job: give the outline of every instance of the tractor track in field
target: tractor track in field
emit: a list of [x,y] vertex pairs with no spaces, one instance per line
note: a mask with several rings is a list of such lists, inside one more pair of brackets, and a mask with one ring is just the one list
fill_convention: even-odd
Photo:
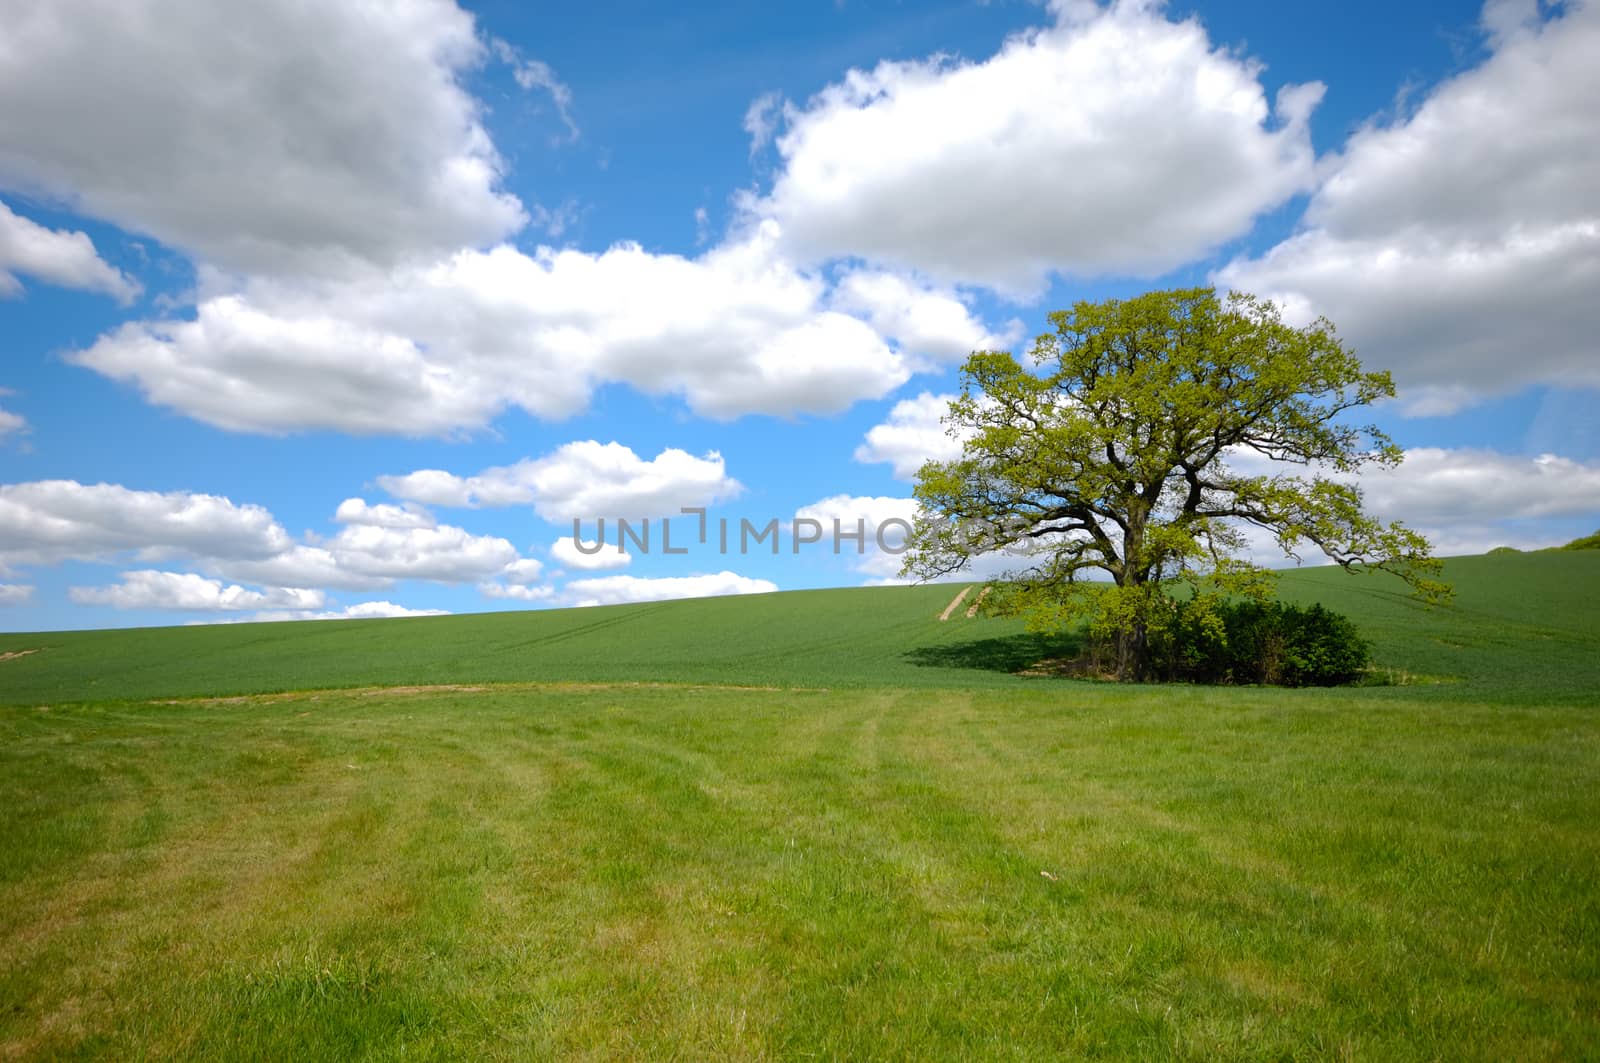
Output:
[[971,590],[970,585],[962,588],[950,602],[939,616],[940,622],[947,621],[952,614],[961,604]]

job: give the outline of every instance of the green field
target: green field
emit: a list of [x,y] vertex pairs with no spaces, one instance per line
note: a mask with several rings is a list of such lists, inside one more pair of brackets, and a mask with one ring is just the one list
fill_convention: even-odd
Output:
[[1328,690],[1122,686],[1010,674],[1071,646],[1026,635],[1014,621],[938,617],[955,586],[824,591],[599,609],[396,620],[1,636],[0,676],[0,1057],[241,1057],[1036,1058],[1058,1054],[1140,1058],[1593,1059],[1600,1026],[1600,552],[1549,552],[1452,560],[1457,605],[1424,611],[1397,584],[1318,569],[1285,577],[1284,597],[1321,601],[1359,620],[1391,685]]

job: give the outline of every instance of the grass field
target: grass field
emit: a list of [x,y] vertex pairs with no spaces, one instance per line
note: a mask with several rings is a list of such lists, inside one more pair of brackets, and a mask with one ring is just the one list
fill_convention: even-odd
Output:
[[[1027,685],[1010,672],[1061,649],[1006,620],[965,620],[965,608],[943,624],[936,621],[959,585],[811,591],[583,609],[389,620],[334,621],[34,634],[0,634],[0,652],[38,651],[0,664],[0,704],[200,696],[378,685],[571,681],[621,681],[800,686],[960,688]],[[1424,676],[1459,680],[1469,693],[1522,701],[1595,700],[1600,686],[1600,552],[1547,552],[1452,560],[1447,571],[1459,594],[1450,610],[1427,610],[1393,577],[1355,577],[1329,567],[1290,572],[1280,582],[1284,598],[1325,603],[1358,619],[1380,663]]]
[[1453,560],[1458,605],[1423,612],[1389,584],[1320,570],[1286,577],[1284,595],[1349,612],[1377,644],[1376,659],[1414,685],[1303,691],[1151,687],[1014,677],[1010,670],[1055,650],[1004,620],[936,619],[956,587],[813,592],[591,610],[384,621],[2,636],[0,683],[0,1057],[340,1057],[1019,1058],[1077,1054],[1137,1058],[1580,1059],[1600,1039],[1600,555],[1572,551]]

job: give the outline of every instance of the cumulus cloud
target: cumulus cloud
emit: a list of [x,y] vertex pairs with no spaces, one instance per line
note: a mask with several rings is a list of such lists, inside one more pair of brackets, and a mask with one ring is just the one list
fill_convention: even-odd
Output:
[[589,606],[743,594],[770,593],[778,590],[777,585],[767,580],[746,577],[725,570],[719,573],[673,577],[641,577],[625,575],[586,578],[568,582],[563,589],[563,599],[574,606]]
[[419,617],[449,615],[449,610],[409,608],[384,600],[356,603],[343,609],[329,610],[268,610],[245,617],[203,621],[199,623],[247,623],[363,619],[381,619],[403,617]]
[[[1306,121],[1323,93],[1321,84],[1287,87],[1269,104],[1256,64],[1210,42],[1199,20],[1169,21],[1156,3],[1120,0],[1107,8],[1059,6],[1057,24],[1015,35],[993,56],[978,62],[938,57],[856,70],[785,115],[785,131],[775,140],[782,167],[769,194],[746,202],[750,213],[780,221],[786,246],[803,258],[856,257],[953,281],[1020,291],[1037,290],[1049,273],[1158,275],[1248,231],[1255,218],[1311,184],[1314,159]],[[771,135],[771,105],[757,111],[752,136]]]
[[1393,369],[1412,413],[1449,413],[1489,395],[1513,391],[1532,383],[1600,386],[1600,363],[1594,338],[1600,327],[1600,161],[1600,113],[1590,102],[1600,96],[1600,6],[1588,2],[1563,4],[1558,15],[1540,23],[1535,4],[1493,3],[1484,12],[1493,53],[1482,64],[1438,85],[1409,117],[1356,132],[1309,204],[1302,229],[1258,258],[1236,260],[1217,274],[1218,283],[1274,297],[1298,321],[1323,313],[1336,323],[1370,365]]
[[822,275],[803,271],[777,253],[778,227],[769,221],[693,259],[620,244],[598,254],[544,248],[531,255],[506,245],[486,251],[465,250],[432,265],[320,281],[255,279],[239,290],[202,299],[191,319],[130,322],[69,357],[72,361],[139,387],[149,400],[227,429],[271,433],[327,428],[366,434],[440,435],[480,427],[506,408],[517,407],[541,418],[560,418],[581,411],[598,385],[622,382],[648,394],[680,396],[695,413],[723,419],[749,414],[835,414],[861,399],[881,396],[904,382],[912,372],[905,356],[862,319],[829,307],[829,289]]
[[865,529],[867,548],[871,547],[879,529],[883,529],[885,542],[892,546],[897,546],[903,537],[903,530],[892,522],[914,523],[919,509],[918,503],[912,498],[857,496],[842,494],[825,498],[798,508],[795,512],[795,519],[815,520],[823,525],[825,541],[831,542],[835,520],[844,530],[853,531],[859,526]]
[[[841,541],[840,554],[849,559],[852,569],[863,576],[865,585],[890,585],[914,582],[900,575],[908,530],[922,512],[915,498],[837,495],[801,507],[796,512],[796,520],[812,519],[822,526],[822,542],[832,547],[836,520],[841,531],[850,535],[860,526],[866,531],[864,547],[858,550],[855,541]],[[976,556],[967,570],[949,575],[950,580],[991,579],[1027,566],[1027,559],[1019,554],[996,552]]]
[[535,558],[522,558],[508,564],[498,572],[496,579],[484,580],[477,585],[484,597],[532,602],[549,599],[554,593],[554,588],[547,585],[537,585],[543,574],[543,564]]
[[[1393,469],[1370,467],[1357,473],[1327,475],[1361,488],[1366,510],[1386,521],[1400,521],[1428,536],[1439,556],[1480,553],[1501,544],[1530,549],[1558,545],[1573,536],[1552,533],[1552,525],[1581,521],[1580,528],[1600,521],[1600,463],[1582,462],[1553,454],[1509,455],[1486,449],[1417,447],[1406,450],[1403,463]],[[1273,461],[1251,451],[1228,455],[1229,466],[1240,475],[1306,475],[1304,466]],[[1244,526],[1249,558],[1264,565],[1282,564],[1284,555],[1267,532]],[[1306,563],[1327,563],[1319,551],[1306,551]]]
[[550,600],[555,592],[553,587],[490,581],[479,584],[479,590],[486,598],[527,602],[541,602]]
[[[683,401],[696,414],[725,420],[749,414],[832,414],[895,389],[943,345],[982,340],[990,334],[949,291],[859,282],[835,295],[826,273],[797,265],[783,250],[777,220],[746,220],[729,239],[694,257],[652,253],[628,242],[597,252],[543,248],[530,253],[505,242],[531,219],[558,234],[572,208],[526,207],[500,188],[502,165],[461,77],[492,53],[509,64],[522,87],[550,93],[574,137],[570,92],[548,65],[478,36],[471,17],[449,0],[415,0],[378,11],[270,0],[236,13],[172,0],[71,0],[31,7],[7,23],[9,49],[0,58],[0,97],[35,102],[0,114],[0,188],[23,189],[161,240],[196,257],[198,281],[193,311],[124,323],[69,359],[136,388],[151,402],[227,430],[276,434],[327,429],[358,434],[445,436],[481,429],[507,408],[554,420],[582,411],[596,389],[612,382]],[[25,266],[118,289],[120,274],[92,273],[93,249],[81,235],[30,231],[29,247],[47,243],[61,253],[30,252]]]
[[[821,534],[819,545],[850,559],[853,568],[869,577],[874,584],[901,582],[898,575],[907,536],[921,509],[914,498],[855,496],[840,494],[798,508],[795,513],[796,532],[801,521],[815,521],[804,529],[807,535]],[[858,531],[863,534],[860,540],[854,538]]]
[[632,562],[632,555],[617,548],[616,542],[604,543],[586,539],[582,544],[584,549],[580,549],[571,535],[556,540],[550,548],[551,558],[557,563],[567,568],[583,570],[609,570],[627,567]]
[[545,456],[463,477],[440,470],[419,470],[410,474],[379,476],[378,485],[395,497],[425,504],[458,507],[532,505],[539,516],[552,521],[605,518],[637,518],[676,515],[683,506],[706,506],[736,497],[743,487],[727,474],[723,457],[714,451],[698,457],[671,447],[647,461],[619,442],[604,444],[591,440],[570,443]]
[[236,504],[224,497],[181,491],[163,493],[133,490],[114,484],[85,485],[74,481],[59,480],[0,485],[0,564],[47,563],[68,559],[99,560],[121,551],[135,551],[141,558],[152,559],[180,554],[253,560],[274,557],[293,546],[290,537],[265,507]]
[[9,607],[22,606],[28,604],[32,601],[35,591],[33,585],[0,583],[0,607]]
[[0,98],[28,104],[0,109],[0,187],[58,196],[79,211],[152,236],[230,271],[324,272],[362,262],[386,264],[492,243],[521,228],[527,215],[517,199],[498,188],[503,165],[480,121],[481,106],[461,87],[461,76],[485,58],[472,17],[449,0],[420,0],[373,6],[273,0],[227,6],[173,0],[65,0],[7,7],[5,49],[0,54]]
[[269,588],[254,590],[191,573],[151,570],[122,572],[120,583],[99,587],[76,586],[69,588],[69,598],[78,604],[108,606],[119,609],[151,609],[197,611],[230,611],[279,608],[313,610],[321,608],[326,600],[322,591],[293,588]]
[[434,528],[437,522],[434,517],[423,507],[411,502],[400,505],[381,504],[371,505],[361,498],[353,497],[342,501],[335,513],[335,520],[344,524],[357,524],[399,529],[418,528]]
[[[271,588],[377,589],[407,579],[459,584],[501,578],[526,583],[541,569],[537,559],[522,558],[508,540],[422,519],[420,510],[348,499],[339,509],[344,526],[333,536],[295,540],[263,506],[236,504],[226,498],[189,492],[145,492],[109,484],[85,485],[72,481],[44,481],[0,486],[0,568],[75,560],[105,562],[130,557],[141,561],[180,560],[201,574],[134,572],[131,584],[91,597],[105,605],[134,600],[135,594],[188,594],[191,601],[236,599],[256,592],[221,586],[224,579]],[[312,607],[300,599],[284,602],[249,602],[244,609],[287,604],[300,609]]]
[[1486,450],[1419,447],[1407,450],[1403,464],[1392,470],[1367,470],[1359,479],[1372,510],[1417,524],[1443,528],[1458,524],[1479,524],[1489,521],[1538,519],[1600,513],[1600,464],[1584,463],[1550,453],[1531,457],[1510,456]]
[[263,585],[335,588],[349,590],[374,590],[388,586],[393,581],[391,577],[352,570],[342,557],[324,546],[294,543],[266,558],[200,556],[191,562],[209,575]]
[[865,318],[880,334],[894,339],[905,353],[933,365],[960,361],[975,350],[1007,349],[1021,337],[1021,322],[1014,319],[1002,333],[992,332],[973,314],[965,299],[953,289],[922,285],[904,276],[882,271],[854,270],[842,277],[832,295],[834,306]]
[[541,577],[543,573],[543,563],[533,558],[521,558],[506,565],[499,573],[500,577],[509,582],[524,585],[531,584]]
[[101,258],[89,236],[81,231],[51,230],[13,212],[4,202],[0,202],[0,297],[16,295],[23,290],[18,274],[59,286],[103,292],[125,303],[135,298],[141,289],[137,283]]
[[929,461],[949,461],[960,457],[963,444],[960,438],[950,435],[942,422],[956,396],[952,394],[933,394],[924,391],[914,398],[897,402],[884,422],[869,429],[862,444],[854,452],[855,461],[866,463],[890,463],[896,478],[912,481],[922,465]]
[[482,426],[502,405],[488,382],[478,382],[433,363],[421,346],[406,336],[368,328],[336,316],[332,306],[300,316],[281,316],[257,307],[239,295],[204,300],[193,320],[130,322],[101,337],[93,346],[68,358],[114,379],[136,383],[147,399],[223,429],[281,434],[294,429],[333,428],[357,434],[445,434],[459,426]]
[[468,582],[498,573],[519,559],[513,544],[501,537],[476,535],[454,526],[396,528],[365,524],[350,524],[325,544],[341,570],[382,580],[417,579],[441,582]]

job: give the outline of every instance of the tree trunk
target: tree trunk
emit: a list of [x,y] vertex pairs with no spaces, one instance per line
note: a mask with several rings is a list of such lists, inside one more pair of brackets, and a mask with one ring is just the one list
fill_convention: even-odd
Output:
[[1123,569],[1116,579],[1124,593],[1130,595],[1133,606],[1131,613],[1118,632],[1118,679],[1123,682],[1143,682],[1149,678],[1149,653],[1147,620],[1144,612],[1148,607],[1148,597],[1142,593],[1145,589],[1143,548],[1145,535],[1145,512],[1132,506],[1124,538]]
[[1144,682],[1149,676],[1149,652],[1147,627],[1142,619],[1138,619],[1119,630],[1117,642],[1117,678],[1123,682]]

